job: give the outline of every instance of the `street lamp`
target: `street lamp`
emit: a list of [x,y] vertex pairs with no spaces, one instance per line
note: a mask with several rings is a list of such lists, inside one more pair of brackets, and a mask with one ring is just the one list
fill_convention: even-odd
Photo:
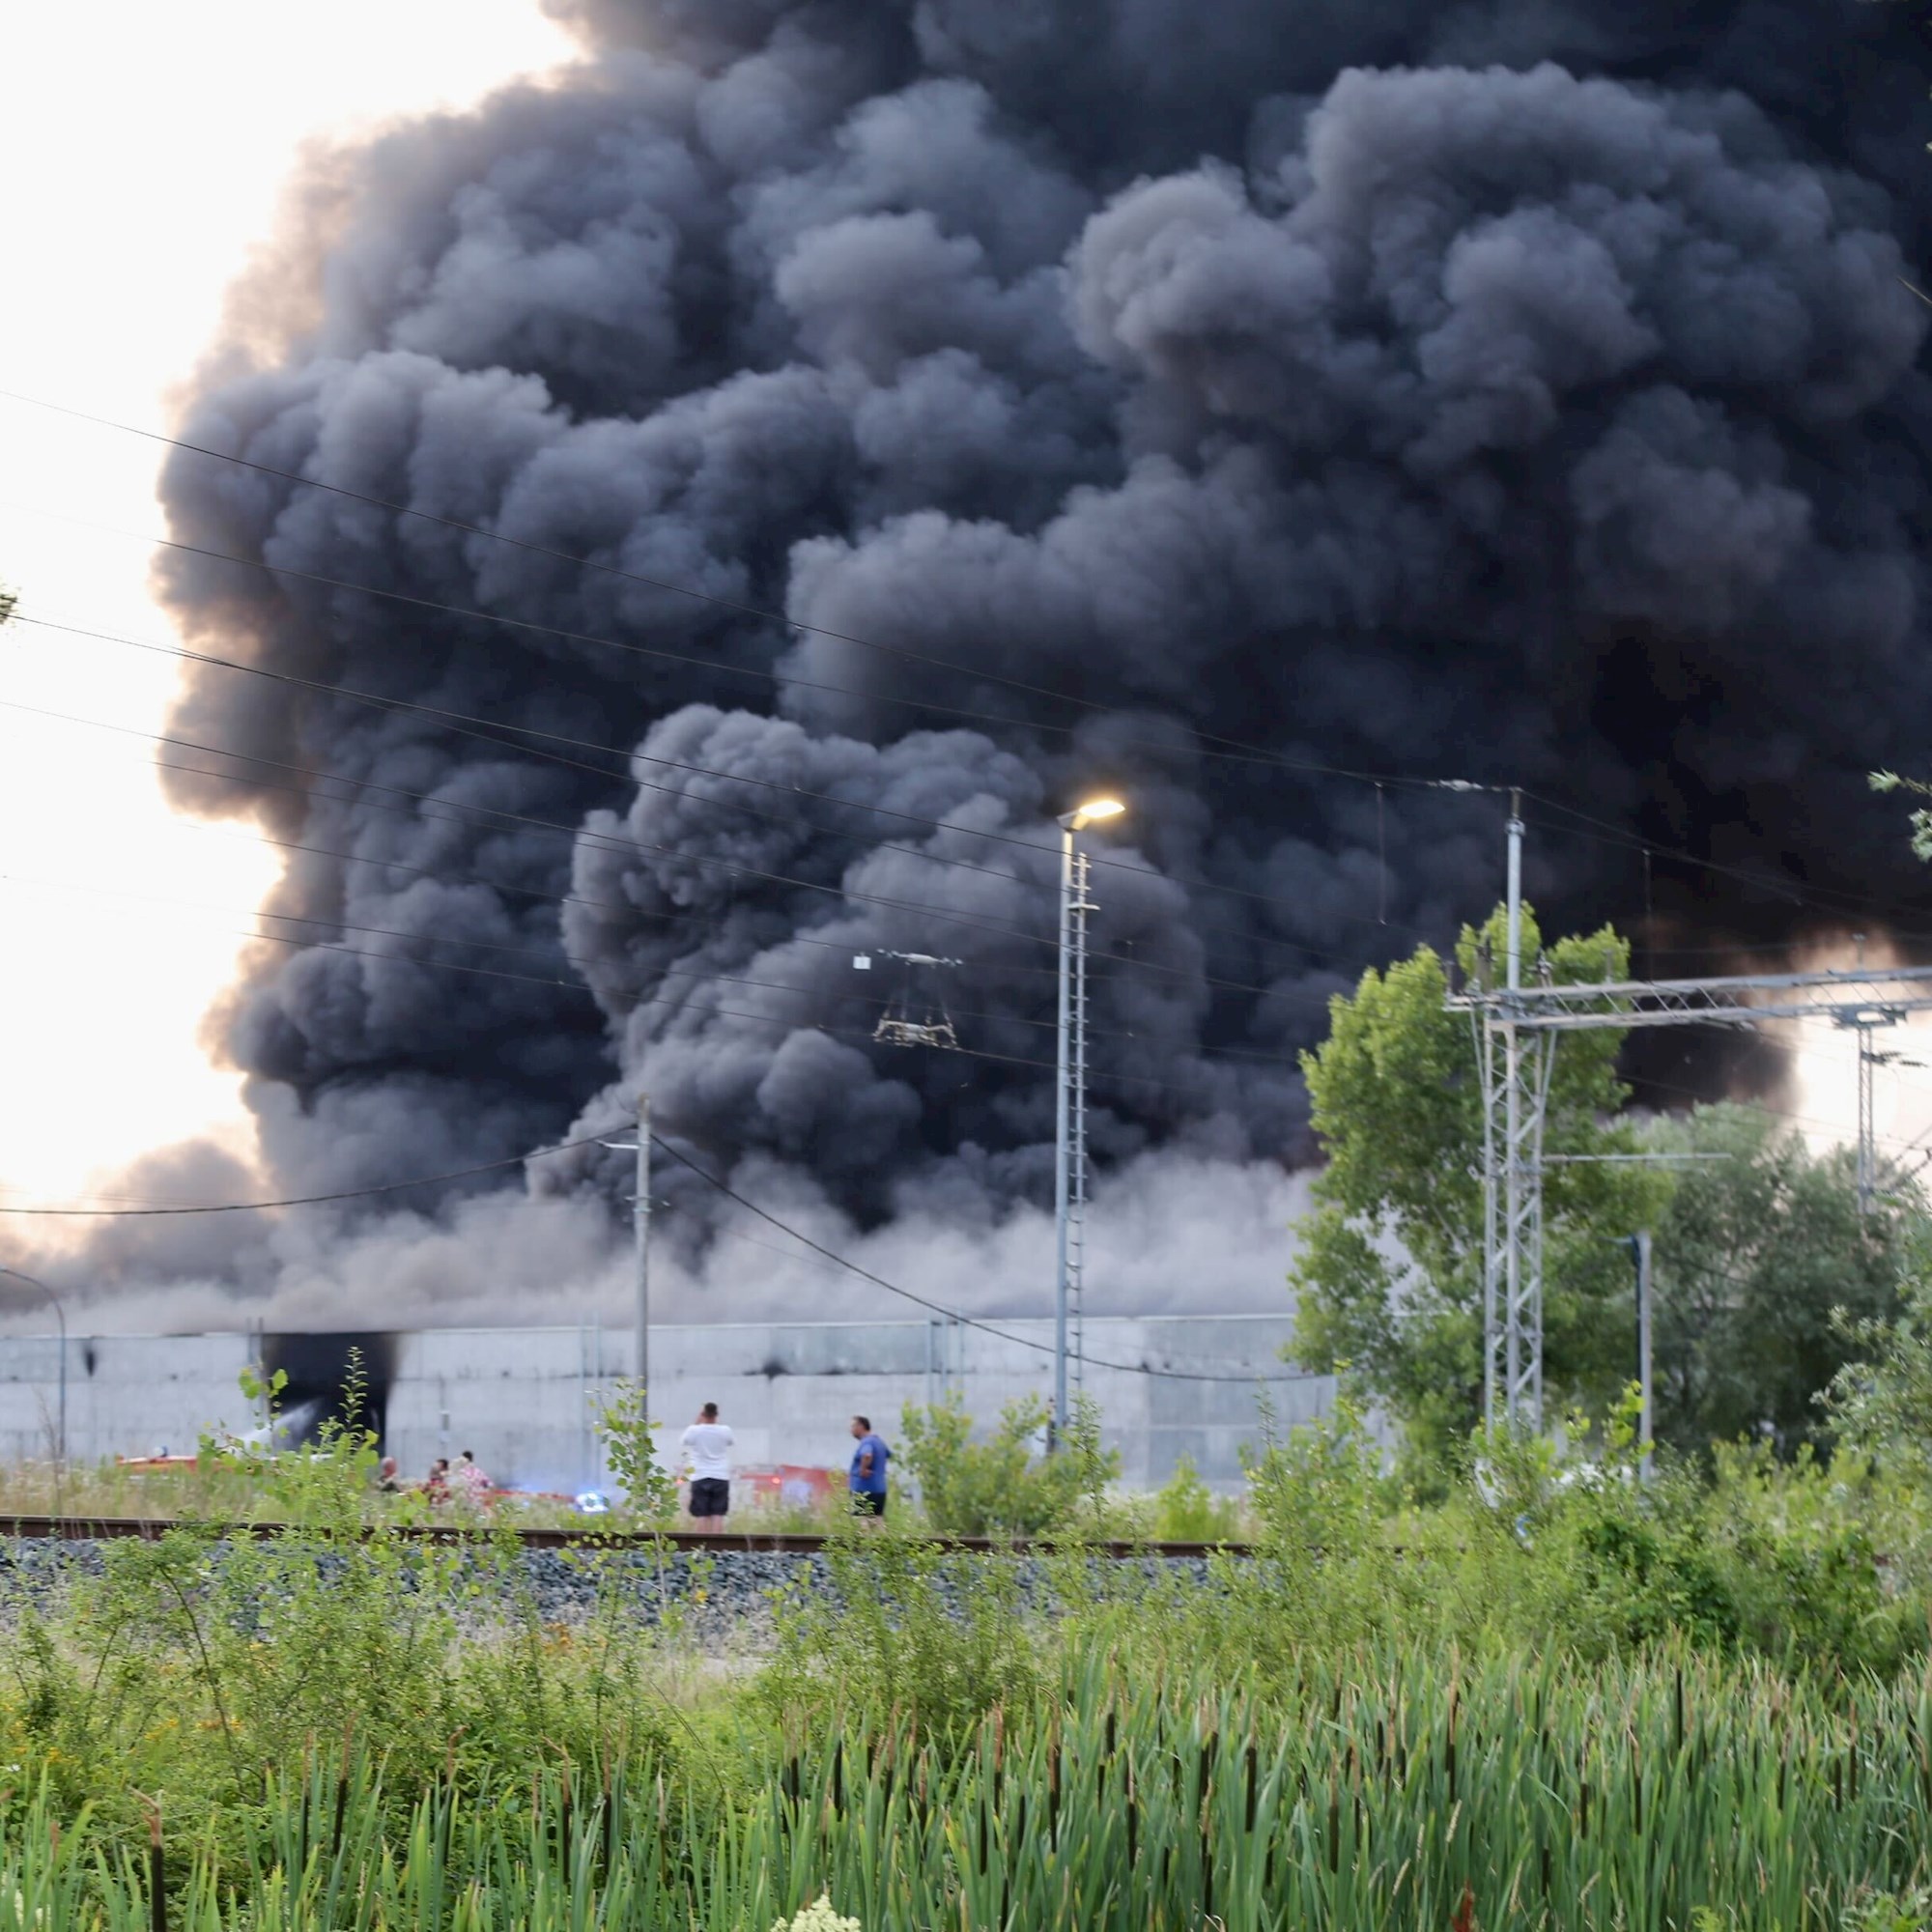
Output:
[[1101,797],[1085,802],[1057,820],[1063,830],[1058,970],[1057,1094],[1055,1179],[1057,1253],[1054,1408],[1049,1442],[1057,1445],[1067,1417],[1067,1335],[1069,1297],[1076,1290],[1084,1258],[1086,1031],[1086,920],[1093,907],[1087,896],[1089,860],[1075,849],[1075,835],[1092,824],[1119,816],[1126,808],[1117,798]]
[[47,1284],[17,1269],[0,1265],[0,1275],[24,1283],[43,1294],[54,1309],[59,1330],[58,1406],[55,1518],[61,1518],[67,1445],[67,1326],[62,1299]]

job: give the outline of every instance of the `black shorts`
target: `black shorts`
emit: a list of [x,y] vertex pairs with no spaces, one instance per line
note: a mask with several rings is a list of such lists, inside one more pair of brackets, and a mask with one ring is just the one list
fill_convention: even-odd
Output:
[[728,1512],[729,1486],[728,1479],[694,1479],[690,1485],[689,1511],[693,1518],[724,1518]]
[[886,1513],[887,1495],[882,1492],[852,1491],[850,1494],[852,1513],[862,1517],[883,1518]]

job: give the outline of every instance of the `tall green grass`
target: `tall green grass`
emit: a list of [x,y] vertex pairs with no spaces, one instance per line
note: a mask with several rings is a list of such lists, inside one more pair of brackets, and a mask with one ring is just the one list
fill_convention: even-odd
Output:
[[1143,1928],[1435,1927],[1673,1928],[1712,1923],[1782,1932],[1842,1926],[1863,1897],[1926,1882],[1932,1779],[1932,1678],[1832,1687],[1691,1654],[1581,1670],[1557,1662],[1467,1662],[1434,1648],[1308,1655],[1294,1680],[1270,1686],[1148,1683],[1098,1652],[1068,1661],[1049,1692],[1021,1712],[991,1711],[966,1744],[923,1737],[904,1711],[851,1708],[814,1734],[742,1741],[762,1757],[760,1777],[726,1787],[691,1759],[648,1750],[470,1783],[440,1779],[397,1805],[379,1756],[354,1741],[324,1750],[215,1833],[170,1829],[163,1797],[158,1860],[139,1833],[61,1813],[43,1787],[8,1798],[0,1863],[0,1928],[183,1928],[276,1927],[298,1932],[629,1928],[762,1932],[824,1891],[870,1932],[933,1927],[1046,1932],[1143,1932]]

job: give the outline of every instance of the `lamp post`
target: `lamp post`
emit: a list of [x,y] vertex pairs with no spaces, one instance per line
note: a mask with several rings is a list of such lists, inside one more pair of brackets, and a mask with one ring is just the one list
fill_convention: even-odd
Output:
[[1054,1406],[1048,1440],[1057,1448],[1067,1415],[1067,1326],[1071,1283],[1080,1262],[1070,1251],[1074,1224],[1085,1203],[1085,1123],[1086,915],[1093,909],[1087,898],[1087,860],[1075,851],[1075,835],[1091,824],[1120,815],[1125,809],[1121,801],[1104,797],[1090,800],[1058,818],[1063,831],[1058,961],[1058,1016],[1055,1185],[1057,1248]]
[[0,1275],[26,1284],[45,1296],[56,1314],[59,1336],[57,1448],[56,1470],[56,1519],[61,1517],[64,1492],[64,1475],[67,1451],[67,1327],[63,1304],[60,1297],[47,1284],[17,1269],[0,1265]]

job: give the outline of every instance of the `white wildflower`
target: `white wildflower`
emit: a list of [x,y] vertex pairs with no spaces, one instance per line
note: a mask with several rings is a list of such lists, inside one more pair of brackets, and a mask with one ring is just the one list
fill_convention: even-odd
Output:
[[828,1891],[813,1903],[802,1908],[788,1925],[782,1920],[775,1922],[771,1932],[864,1932],[858,1919],[839,1916],[832,1906]]

